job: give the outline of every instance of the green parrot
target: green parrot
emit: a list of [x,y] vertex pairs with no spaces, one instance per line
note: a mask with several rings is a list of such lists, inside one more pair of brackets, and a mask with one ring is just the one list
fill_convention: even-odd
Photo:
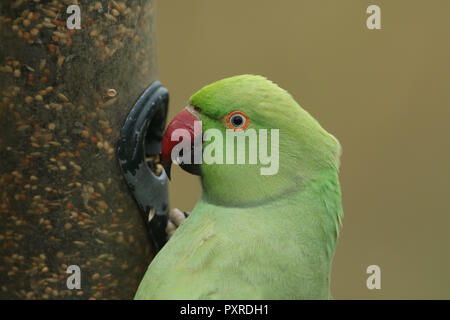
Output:
[[[201,121],[203,133],[213,128],[225,137],[227,130],[233,129],[244,133],[249,130],[279,130],[279,141],[269,143],[267,149],[278,151],[279,167],[275,174],[261,174],[261,169],[268,166],[259,161],[255,164],[213,163],[185,166],[186,170],[200,175],[203,189],[202,196],[187,219],[182,222],[165,245],[150,264],[135,295],[135,299],[330,299],[330,280],[331,266],[343,214],[338,173],[341,148],[337,139],[322,128],[318,122],[296,102],[290,94],[262,76],[242,75],[224,79],[204,87],[190,98],[189,105],[169,125],[164,136],[162,159],[166,168],[170,171],[170,160],[167,154],[174,149],[174,142],[166,137],[176,129],[185,128],[194,136],[193,121]],[[246,157],[257,150],[249,144],[246,150]],[[202,142],[204,151],[213,140]]]

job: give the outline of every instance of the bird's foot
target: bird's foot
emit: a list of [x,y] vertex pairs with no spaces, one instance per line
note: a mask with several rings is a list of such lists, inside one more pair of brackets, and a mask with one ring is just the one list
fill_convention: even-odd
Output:
[[169,238],[172,236],[175,231],[181,224],[190,214],[189,212],[185,212],[180,210],[176,208],[172,209],[169,215],[169,218],[166,229],[166,233],[168,234]]

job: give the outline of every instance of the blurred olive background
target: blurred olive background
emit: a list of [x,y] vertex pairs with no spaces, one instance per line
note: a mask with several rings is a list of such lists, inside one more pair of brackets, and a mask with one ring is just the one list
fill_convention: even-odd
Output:
[[[449,111],[450,91],[450,2],[446,0],[418,1],[407,0],[387,1],[335,0],[307,1],[230,0],[224,1],[192,0],[159,0],[157,10],[159,78],[171,91],[170,119],[185,106],[191,94],[207,84],[228,76],[247,73],[264,75],[284,88],[328,130],[340,140],[344,150],[340,175],[345,215],[332,275],[332,291],[335,299],[421,299],[450,299],[450,217],[449,206],[450,174]],[[201,190],[198,179],[174,167],[173,179],[170,185],[171,205],[189,211],[199,198]],[[381,6],[382,30],[368,30],[366,26],[366,9],[371,3]],[[381,290],[368,290],[366,286],[366,267],[373,264],[381,266]]]

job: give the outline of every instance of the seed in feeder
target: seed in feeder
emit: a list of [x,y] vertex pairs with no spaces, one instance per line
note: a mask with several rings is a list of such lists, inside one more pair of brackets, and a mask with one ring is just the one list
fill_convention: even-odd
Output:
[[45,21],[45,19],[42,23],[43,26],[47,28],[56,28],[56,25],[48,21]]
[[24,19],[23,21],[23,25],[26,27],[30,26],[31,25],[31,21],[28,19]]
[[156,212],[154,208],[152,208],[149,210],[148,217],[148,222],[150,222],[153,218],[155,214],[155,212]]
[[19,77],[21,76],[21,71],[19,69],[15,69],[17,70],[14,70],[14,76],[18,78]]
[[32,28],[30,32],[32,36],[37,36],[39,34],[39,30],[36,28]]
[[39,70],[43,70],[44,69],[46,65],[46,61],[45,59],[41,59],[39,66]]
[[[30,66],[26,64],[23,65],[27,68],[26,69],[32,72],[35,72],[35,69]],[[13,64],[16,68],[20,63],[19,61],[14,61]]]
[[155,174],[158,176],[160,176],[162,173],[164,169],[162,165],[158,163],[157,165],[156,163],[156,167]]
[[43,97],[40,95],[36,95],[35,98],[36,101],[41,102],[43,101]]
[[98,280],[100,278],[100,274],[98,273],[94,273],[96,274],[92,275],[92,279],[94,280]]
[[53,131],[56,127],[56,124],[54,123],[49,123],[48,128],[48,129]]
[[107,96],[111,98],[115,97],[117,95],[117,91],[114,89],[108,89],[107,92]]
[[60,93],[57,95],[58,97],[59,98],[65,102],[69,102],[69,100],[64,94]]
[[101,2],[97,2],[95,3],[93,8],[95,9],[93,10],[98,10],[102,8],[102,3]]
[[96,37],[99,33],[97,29],[93,29],[89,34],[91,37]]
[[106,189],[103,183],[99,182],[97,184],[100,189],[103,193],[107,190]]
[[70,223],[66,223],[64,226],[65,229],[68,230],[72,228],[72,224]]
[[57,62],[57,64],[60,68],[64,62],[65,58],[64,56],[59,56]]
[[56,18],[57,14],[53,11],[48,9],[42,8],[41,10],[43,11],[46,16],[47,14],[47,16],[52,18]]
[[86,139],[89,138],[89,131],[85,130],[84,130],[82,131],[81,132],[81,136]]
[[26,104],[27,103],[31,103],[33,100],[33,98],[29,96],[28,95],[25,99]]
[[117,5],[117,9],[121,12],[123,13],[127,8],[125,4],[122,2],[118,2]]
[[53,35],[59,38],[67,38],[67,34],[62,32],[56,31],[52,33],[54,34]]

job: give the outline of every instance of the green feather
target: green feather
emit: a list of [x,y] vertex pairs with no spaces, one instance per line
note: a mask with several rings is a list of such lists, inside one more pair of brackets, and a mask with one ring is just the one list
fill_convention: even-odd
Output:
[[243,110],[250,118],[250,129],[279,129],[279,172],[275,175],[265,176],[260,174],[261,164],[254,165],[202,164],[203,195],[192,212],[150,264],[136,295],[137,299],[330,299],[330,271],[342,216],[341,195],[338,178],[340,146],[337,140],[323,129],[318,122],[299,106],[287,92],[261,76],[244,75],[221,80],[202,89],[191,98],[190,103],[201,109],[201,118],[204,130],[212,128],[225,132],[224,118],[230,111]]

